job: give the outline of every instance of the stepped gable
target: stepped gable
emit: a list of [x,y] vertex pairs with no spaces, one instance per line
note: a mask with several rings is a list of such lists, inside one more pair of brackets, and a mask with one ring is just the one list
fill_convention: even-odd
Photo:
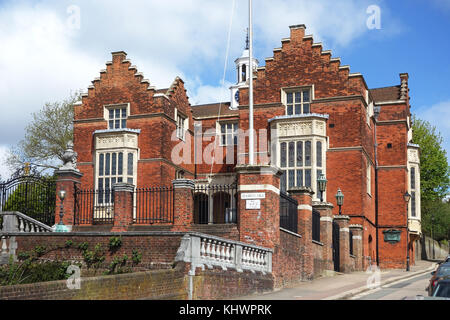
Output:
[[123,51],[112,52],[112,61],[106,62],[106,69],[100,70],[100,77],[93,80],[92,85],[88,87],[88,92],[82,95],[82,99],[79,103],[75,104],[75,120],[103,118],[103,106],[111,104],[130,103],[131,114],[144,114],[162,112],[169,114],[173,114],[173,110],[171,111],[172,102],[177,102],[189,104],[184,87],[184,83],[178,76],[169,89],[156,90],[137,68],[127,57],[127,53]]
[[[290,37],[281,39],[282,47],[274,49],[273,57],[265,58],[266,65],[258,68],[255,77],[256,80],[254,85],[255,97],[255,104],[271,103],[274,101],[280,101],[281,97],[280,88],[297,86],[302,85],[308,86],[314,84],[315,88],[315,99],[340,96],[359,95],[364,97],[368,89],[362,74],[358,73],[350,73],[350,67],[347,65],[341,65],[341,58],[332,58],[332,53],[329,49],[324,51],[322,43],[314,43],[313,36],[305,34],[306,26],[302,24],[290,27]],[[243,105],[248,104],[248,89],[244,88],[241,95]]]

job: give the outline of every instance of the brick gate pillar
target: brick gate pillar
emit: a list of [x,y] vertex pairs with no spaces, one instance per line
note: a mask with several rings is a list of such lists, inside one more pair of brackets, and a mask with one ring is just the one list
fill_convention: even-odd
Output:
[[57,177],[56,182],[56,197],[55,220],[55,225],[59,224],[60,220],[60,210],[61,202],[59,196],[59,192],[63,189],[66,193],[65,198],[63,202],[63,207],[64,211],[63,222],[69,231],[71,231],[74,224],[75,193],[75,188],[80,185],[80,181],[83,174],[76,170],[72,169],[65,169],[63,170],[57,170],[55,173]]
[[363,227],[364,226],[355,224],[356,225],[350,225],[349,228],[352,232],[353,236],[353,254],[356,258],[355,269],[355,271],[362,271],[363,269],[363,250],[362,245],[363,245],[362,241],[363,237]]
[[334,220],[338,223],[340,231],[339,234],[339,243],[340,267],[340,271],[344,273],[352,272],[351,271],[350,257],[349,250],[349,226],[350,216],[339,215],[341,216],[334,216]]
[[174,189],[174,226],[172,231],[189,231],[191,227],[194,222],[194,197],[193,192],[195,185],[194,181],[187,179],[180,179],[172,181]]
[[280,208],[280,199],[279,190],[281,173],[279,168],[267,165],[241,165],[236,167],[238,178],[238,206],[239,212],[238,225],[240,236],[240,241],[272,249],[279,244],[280,234],[279,214]]
[[114,224],[111,232],[123,232],[127,231],[129,227],[133,224],[133,211],[134,207],[133,205],[134,185],[130,184],[122,183],[118,183],[113,185],[114,195]]
[[314,193],[309,187],[293,187],[288,191],[292,198],[298,201],[298,233],[302,236],[301,241],[304,248],[303,252],[302,267],[302,280],[312,280],[314,277],[314,257],[312,249],[312,197]]
[[333,258],[332,239],[332,226],[333,218],[332,209],[335,207],[330,203],[326,203],[314,202],[313,205],[313,209],[319,211],[320,215],[320,241],[324,244],[323,249],[323,261],[325,270],[333,270],[334,268]]

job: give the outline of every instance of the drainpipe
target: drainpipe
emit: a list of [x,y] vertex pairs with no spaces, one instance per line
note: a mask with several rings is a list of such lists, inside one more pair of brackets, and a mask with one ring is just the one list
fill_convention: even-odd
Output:
[[378,166],[377,149],[378,145],[377,140],[377,123],[378,119],[381,109],[382,108],[378,106],[374,106],[374,146],[375,168],[375,217],[376,239],[376,255],[377,265],[379,268],[380,264],[379,249],[379,234],[378,230],[379,226],[379,222],[378,218],[379,214],[379,210],[378,183]]

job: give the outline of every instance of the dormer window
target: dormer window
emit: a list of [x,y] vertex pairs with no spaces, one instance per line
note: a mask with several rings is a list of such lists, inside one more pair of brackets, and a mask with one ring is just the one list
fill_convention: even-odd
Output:
[[285,90],[284,95],[284,100],[285,99],[284,103],[286,107],[286,115],[294,115],[307,114],[311,112],[310,108],[311,100],[311,88],[303,88],[301,89],[291,89]]
[[128,107],[125,106],[117,108],[112,108],[108,110],[108,128],[111,129],[122,129],[126,128],[127,112],[127,108]]

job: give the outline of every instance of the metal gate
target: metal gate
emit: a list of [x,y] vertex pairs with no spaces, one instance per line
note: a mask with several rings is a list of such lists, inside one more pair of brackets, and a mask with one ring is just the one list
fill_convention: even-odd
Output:
[[334,271],[339,272],[340,272],[340,249],[339,251],[340,243],[339,239],[340,237],[340,228],[338,223],[334,222],[333,223],[332,241],[333,257],[334,267]]
[[7,212],[12,212],[16,211],[26,215],[36,220],[49,226],[54,225],[55,213],[56,189],[56,183],[54,179],[50,178],[34,176],[21,176],[0,184],[0,211]]

